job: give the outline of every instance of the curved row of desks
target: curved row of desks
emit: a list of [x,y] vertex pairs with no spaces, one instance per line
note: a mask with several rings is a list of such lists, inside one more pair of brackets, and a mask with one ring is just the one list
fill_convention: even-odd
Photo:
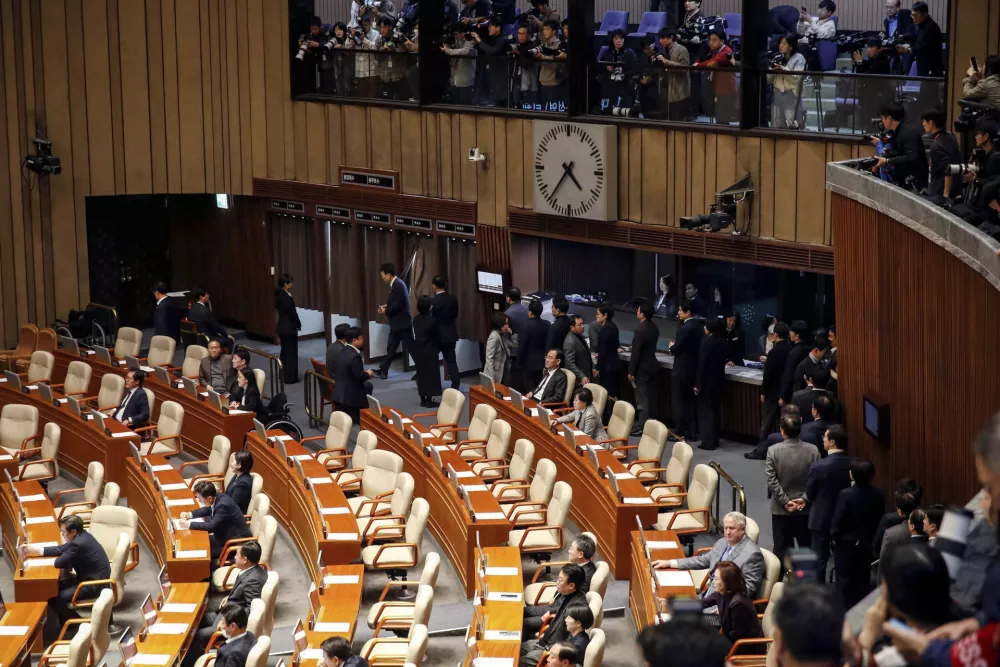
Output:
[[[655,560],[681,559],[685,556],[675,531],[645,531],[649,551],[648,556],[642,543],[639,532],[635,531],[630,536],[629,550],[622,556],[631,559],[631,571],[629,591],[629,606],[635,626],[640,631],[650,625],[659,622],[661,610],[658,600],[668,600],[672,597],[693,598],[697,594],[689,573],[684,571],[657,570],[655,574],[651,573],[650,561]],[[654,583],[654,576],[658,579]]]

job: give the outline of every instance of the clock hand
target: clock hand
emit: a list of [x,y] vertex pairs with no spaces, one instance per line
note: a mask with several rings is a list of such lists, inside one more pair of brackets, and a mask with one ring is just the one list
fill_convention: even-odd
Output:
[[582,187],[581,186],[573,174],[572,171],[574,164],[573,162],[570,162],[566,172],[578,189],[582,191]]
[[560,179],[555,187],[552,192],[552,196],[554,197],[556,193],[565,180],[569,174],[569,170],[565,170],[563,175]]

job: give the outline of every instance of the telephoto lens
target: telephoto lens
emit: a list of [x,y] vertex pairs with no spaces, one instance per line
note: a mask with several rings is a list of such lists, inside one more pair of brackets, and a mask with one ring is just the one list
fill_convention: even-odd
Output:
[[955,580],[963,560],[974,515],[971,511],[960,507],[953,507],[946,510],[933,545],[942,554],[948,568],[950,579]]

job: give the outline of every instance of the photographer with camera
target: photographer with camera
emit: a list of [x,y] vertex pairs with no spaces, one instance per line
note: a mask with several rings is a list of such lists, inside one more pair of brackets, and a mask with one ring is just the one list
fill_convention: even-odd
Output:
[[634,102],[633,95],[634,67],[637,63],[636,55],[632,50],[625,47],[625,30],[617,29],[610,33],[610,43],[600,57],[599,63],[609,63],[605,68],[608,74],[600,76],[600,83],[602,94],[602,100],[607,100],[607,105],[604,109],[605,113],[617,115],[629,115]]
[[[769,78],[773,89],[771,123],[771,128],[790,129],[801,129],[800,121],[804,114],[801,108],[801,97],[803,77],[792,75],[770,74]],[[792,33],[781,38],[779,45],[779,55],[771,61],[771,72],[803,71],[806,67],[805,57],[798,52],[798,38]]]
[[475,66],[476,60],[470,56],[475,55],[475,46],[473,42],[467,39],[467,25],[463,23],[454,25],[453,37],[440,47],[443,52],[450,57],[450,100],[451,104],[472,105],[474,101],[473,87],[475,79]]
[[563,92],[565,76],[565,70],[564,63],[554,61],[564,61],[567,53],[563,50],[558,36],[559,24],[556,20],[546,20],[542,27],[542,42],[532,52],[536,60],[540,61],[539,74],[540,100],[544,110],[559,110],[560,103],[564,98]]
[[986,59],[985,65],[978,65],[973,58],[967,73],[967,77],[963,81],[963,99],[978,101],[1000,111],[1000,55],[993,55]]
[[510,56],[513,61],[511,84],[513,103],[516,108],[531,108],[538,103],[538,66],[532,53],[538,44],[531,38],[527,24],[519,24],[516,30],[514,43],[510,46]]
[[507,107],[509,77],[508,72],[508,61],[505,56],[509,48],[509,41],[502,36],[503,28],[502,20],[498,15],[494,15],[488,21],[487,35],[481,37],[478,32],[472,32],[470,36],[477,50],[485,59],[485,79],[487,86],[487,106]]
[[[895,83],[892,79],[870,78],[865,77],[853,80],[856,90],[853,96],[846,90],[844,97],[856,97],[858,101],[858,113],[860,118],[866,122],[877,115],[884,101],[893,97],[895,92]],[[884,47],[881,39],[876,36],[867,40],[867,58],[863,60],[860,52],[856,50],[852,53],[853,67],[855,73],[871,75],[889,75],[891,70],[890,51]],[[851,85],[852,80],[844,80],[844,84]]]
[[883,168],[886,179],[897,185],[906,186],[910,177],[917,188],[926,187],[928,174],[926,155],[919,131],[914,127],[903,122],[905,118],[905,111],[900,103],[894,101],[884,104],[880,111],[880,118],[886,132],[878,137],[871,137],[870,142],[880,151],[871,172],[878,174]]
[[543,30],[543,26],[546,21],[555,21],[558,30],[560,19],[559,13],[549,6],[549,0],[531,0],[532,8],[517,18],[520,20],[524,20],[528,26],[531,36],[536,39]]
[[359,50],[355,56],[355,76],[359,97],[367,99],[376,99],[379,95],[379,77],[377,56],[369,54],[376,50],[376,43],[380,36],[379,32],[373,27],[373,16],[369,13],[359,18],[360,28],[354,31],[355,48]]
[[378,36],[375,43],[375,49],[380,55],[376,56],[378,73],[381,81],[381,99],[398,100],[402,92],[401,82],[404,74],[405,66],[405,59],[397,54],[403,51],[402,41],[393,31],[396,22],[388,16],[382,16],[378,21]]
[[[335,86],[333,72],[333,62],[324,57],[325,52],[323,47],[332,37],[334,26],[329,24],[324,24],[319,16],[313,16],[310,21],[309,32],[300,36],[298,41],[299,49],[295,57],[295,62],[300,68],[304,93],[310,93],[319,92],[327,94],[333,94]],[[318,65],[320,72],[320,83],[317,89],[315,74]]]
[[651,65],[664,68],[667,73],[660,75],[659,95],[661,107],[665,110],[668,119],[679,121],[687,119],[690,108],[690,76],[688,71],[684,70],[671,71],[672,68],[690,67],[690,56],[688,50],[678,41],[676,31],[670,28],[662,28],[658,34],[658,49],[648,47],[645,51]]
[[936,109],[925,112],[922,116],[922,124],[925,134],[930,136],[930,145],[927,152],[930,163],[930,175],[926,195],[933,196],[951,198],[958,196],[961,191],[961,184],[959,179],[948,173],[948,166],[961,160],[961,151],[957,140],[953,133],[947,131],[946,117],[942,111]]
[[713,70],[722,69],[711,74],[713,108],[711,114],[717,123],[727,124],[738,119],[738,99],[739,95],[734,70],[735,65],[733,51],[726,43],[726,37],[724,31],[720,29],[715,29],[709,34],[708,43],[710,51],[709,56],[695,61],[695,66]]
[[997,188],[1000,183],[1000,153],[997,149],[997,144],[1000,140],[1000,129],[996,120],[989,118],[980,118],[976,124],[975,140],[976,146],[966,165],[951,165],[951,171],[955,174],[961,173],[961,178],[966,184],[965,203],[973,209],[971,213],[957,206],[952,211],[957,215],[971,222],[975,220],[995,222],[996,218],[995,208],[992,204],[997,196]]
[[347,25],[342,22],[337,22],[334,26],[330,40],[324,44],[325,58],[332,62],[333,70],[333,77],[335,84],[335,91],[337,95],[346,96],[350,94],[350,89],[354,76],[355,63],[353,53],[345,53],[354,50],[356,43]]

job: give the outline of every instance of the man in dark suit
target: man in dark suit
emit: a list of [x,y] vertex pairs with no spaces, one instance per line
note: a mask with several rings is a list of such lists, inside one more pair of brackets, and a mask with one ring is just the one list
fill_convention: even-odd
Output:
[[775,556],[782,562],[788,549],[793,547],[808,548],[811,544],[811,537],[808,525],[810,508],[804,501],[810,466],[821,457],[815,447],[798,439],[802,421],[797,417],[788,416],[781,419],[781,431],[785,440],[767,450],[765,468],[768,489],[771,499],[772,530]]
[[654,417],[657,408],[656,379],[660,367],[655,355],[660,331],[653,321],[654,305],[648,300],[644,300],[637,309],[638,327],[633,337],[628,370],[628,380],[634,383],[638,416],[631,435],[640,436],[646,420]]
[[368,380],[375,375],[375,371],[364,368],[361,351],[364,345],[364,338],[360,328],[352,327],[344,334],[347,344],[338,357],[335,365],[337,381],[334,387],[332,397],[337,409],[349,414],[355,423],[360,423],[360,409],[367,407],[367,397],[371,392],[371,384]]
[[[888,168],[886,174],[891,182],[903,187],[911,175],[915,185],[922,188],[927,185],[929,174],[928,164],[922,138],[922,132],[914,125],[905,122],[905,109],[899,102],[891,101],[883,105],[879,112],[880,118],[886,129],[895,133],[892,143],[894,153],[893,157],[876,156],[876,163],[872,168],[873,173],[879,174],[880,170]],[[871,141],[872,145],[878,145],[878,137],[872,137]]]
[[227,393],[231,386],[236,383],[236,371],[233,366],[231,355],[223,354],[221,342],[214,338],[207,345],[209,355],[200,361],[198,380],[202,386],[209,387],[220,393]]
[[432,281],[432,289],[435,294],[432,298],[431,313],[437,325],[438,341],[441,353],[445,362],[452,388],[459,389],[460,385],[460,374],[456,357],[456,345],[458,338],[457,330],[455,322],[458,316],[459,310],[458,298],[447,292],[447,279],[441,275],[436,275]]
[[331,379],[336,380],[336,368],[337,360],[342,350],[346,347],[347,343],[345,339],[347,331],[350,329],[350,325],[346,323],[339,323],[334,329],[335,341],[327,348],[326,359],[326,366],[328,375]]
[[[20,549],[20,559],[30,556],[55,557],[54,566],[60,570],[59,591],[56,596],[48,600],[49,607],[57,616],[60,629],[68,619],[79,618],[79,614],[69,606],[80,582],[101,580],[111,578],[111,569],[109,560],[104,549],[98,541],[84,529],[83,521],[79,516],[71,515],[59,519],[59,525],[63,544],[56,546],[22,545]],[[87,600],[96,598],[105,586],[89,586],[82,589],[79,600]]]
[[553,349],[548,351],[545,358],[545,370],[539,383],[533,390],[525,394],[526,398],[533,399],[540,403],[560,402],[564,401],[567,387],[567,380],[566,375],[562,370],[564,355],[561,349]]
[[917,76],[924,77],[944,77],[943,37],[940,27],[929,15],[929,8],[927,2],[919,1],[913,4],[912,13],[912,18],[914,25],[915,40],[911,47],[913,55],[917,65]]
[[598,333],[596,349],[597,358],[595,369],[595,376],[601,385],[611,392],[619,392],[618,384],[620,380],[621,364],[619,353],[620,340],[618,327],[614,322],[614,307],[608,302],[598,307],[596,315],[597,322],[600,326]]
[[779,405],[783,405],[791,402],[794,391],[795,377],[795,371],[801,361],[808,356],[811,349],[810,344],[806,342],[808,334],[808,327],[804,321],[796,320],[791,323],[789,338],[791,346],[781,382],[781,388]]
[[278,313],[277,332],[280,342],[280,356],[286,384],[293,384],[298,382],[298,333],[301,328],[301,323],[294,300],[290,292],[294,283],[292,277],[287,274],[283,274],[278,281],[278,288],[275,293],[275,307]]
[[781,382],[790,351],[790,346],[788,341],[789,331],[787,324],[779,322],[773,326],[775,341],[765,360],[762,382],[760,392],[760,401],[763,405],[762,412],[762,420],[758,439],[759,443],[753,451],[744,454],[745,458],[761,460],[766,459],[767,439],[771,434],[780,409]]
[[413,340],[411,309],[409,290],[406,285],[396,274],[396,269],[394,263],[384,263],[380,269],[380,276],[383,282],[389,286],[389,291],[387,302],[378,307],[378,312],[388,317],[390,330],[385,356],[375,376],[384,379],[388,379],[388,370],[400,344],[402,345],[404,355],[408,355],[410,345]]
[[829,380],[829,373],[824,366],[817,366],[806,370],[806,386],[794,392],[791,403],[799,408],[804,424],[808,424],[813,419],[812,408],[815,401],[819,396],[831,396],[824,388]]
[[[231,539],[251,536],[250,530],[243,513],[232,498],[226,494],[218,492],[213,482],[203,481],[195,485],[194,490],[196,499],[202,507],[191,512],[182,513],[181,529],[200,530],[209,533],[212,560],[219,558],[223,546]],[[191,521],[191,519],[205,519],[201,521]]]
[[583,337],[584,328],[584,321],[582,316],[574,314],[568,317],[571,324],[570,330],[564,338],[562,349],[564,353],[566,368],[576,376],[576,387],[580,388],[589,383],[593,375],[592,358],[588,347]]
[[678,435],[685,439],[697,440],[697,400],[694,391],[699,365],[699,353],[704,330],[703,320],[697,319],[694,315],[694,304],[688,299],[683,299],[678,306],[678,318],[681,323],[677,331],[677,337],[668,350],[675,357],[671,374],[671,388],[674,418]]
[[522,333],[518,335],[519,339],[517,351],[516,364],[522,373],[522,390],[529,390],[534,387],[540,382],[545,364],[545,356],[548,351],[545,346],[551,324],[542,319],[542,303],[533,299],[528,306],[528,320]]
[[[833,397],[827,394],[820,394],[814,399],[811,410],[811,421],[803,425],[799,438],[820,448],[827,429],[835,423],[835,417],[836,409]],[[821,449],[821,455],[825,455]]]
[[793,374],[793,399],[794,393],[800,391],[806,387],[806,375],[813,370],[821,367],[825,368],[826,363],[825,359],[829,346],[829,340],[826,330],[821,329],[814,334],[811,349],[805,357],[797,364]]
[[[580,566],[584,573],[584,581],[579,587],[579,591],[585,595],[589,592],[591,580],[596,570],[596,565],[593,561],[596,550],[596,543],[589,535],[581,533],[572,542],[567,552],[567,559],[570,563]],[[535,636],[542,626],[541,618],[552,608],[547,605],[527,605],[524,610],[523,631],[530,636]]]
[[252,495],[253,480],[251,473],[254,463],[253,456],[247,448],[231,453],[229,466],[233,476],[225,489],[225,493],[231,497],[244,515],[247,514]]
[[850,476],[851,460],[847,452],[847,431],[841,425],[835,425],[828,428],[823,440],[823,446],[827,456],[813,463],[809,471],[804,499],[810,508],[808,524],[811,535],[812,547],[817,559],[817,570],[825,583],[831,543],[830,528],[840,493],[844,489],[850,487],[851,481]]
[[174,337],[171,324],[171,310],[167,293],[167,288],[165,282],[156,282],[153,288],[153,295],[156,302],[153,317],[154,335],[158,335]]
[[132,428],[140,428],[146,425],[150,417],[150,410],[147,396],[142,387],[147,374],[141,370],[129,370],[125,378],[125,394],[120,404],[111,414],[112,418]]
[[192,304],[188,312],[188,319],[197,326],[198,333],[214,337],[224,338],[228,336],[228,332],[216,319],[210,307],[210,296],[208,292],[200,288],[193,291],[191,296]]
[[[539,639],[526,639],[521,645],[519,667],[535,667],[543,654],[550,646],[566,639],[569,635],[566,626],[566,611],[574,604],[586,604],[585,594],[580,590],[585,578],[584,570],[578,565],[566,564],[560,571],[556,583],[557,593],[549,609],[541,619],[543,624],[548,624],[547,629]],[[523,629],[521,634],[526,637],[529,630]]]
[[[886,532],[904,522],[901,512],[897,509],[882,515],[877,527],[871,550],[872,560],[878,559]],[[899,508],[900,493],[907,493],[912,494],[915,504],[913,508],[919,507],[922,497],[922,488],[914,478],[902,478],[896,485],[894,500]]]
[[837,586],[847,608],[854,607],[871,589],[870,582],[871,546],[879,519],[884,507],[884,497],[883,490],[870,486],[876,471],[871,461],[855,459],[851,462],[850,475],[854,485],[844,489],[840,492],[831,522],[830,536],[834,543],[834,563]]
[[554,318],[552,325],[549,329],[546,344],[547,350],[556,349],[562,349],[564,340],[571,327],[571,323],[568,315],[569,305],[567,300],[563,297],[555,297],[551,303],[551,312]]
[[709,450],[717,449],[719,442],[720,411],[725,384],[725,371],[729,354],[729,345],[722,322],[716,317],[711,317],[704,324],[704,335],[699,344],[697,371],[694,386],[694,393],[697,398],[697,412],[699,428],[702,442],[698,449]]
[[[915,38],[915,26],[910,8],[901,8],[902,0],[886,0],[886,16],[883,22],[885,35],[890,39],[898,35],[912,42]],[[885,74],[908,75],[913,58],[912,52],[894,56],[891,60],[891,70]]]
[[235,604],[224,607],[221,612],[222,620],[222,631],[227,639],[216,651],[215,667],[245,667],[249,654],[256,642],[255,636],[247,631],[248,613],[241,607]]

